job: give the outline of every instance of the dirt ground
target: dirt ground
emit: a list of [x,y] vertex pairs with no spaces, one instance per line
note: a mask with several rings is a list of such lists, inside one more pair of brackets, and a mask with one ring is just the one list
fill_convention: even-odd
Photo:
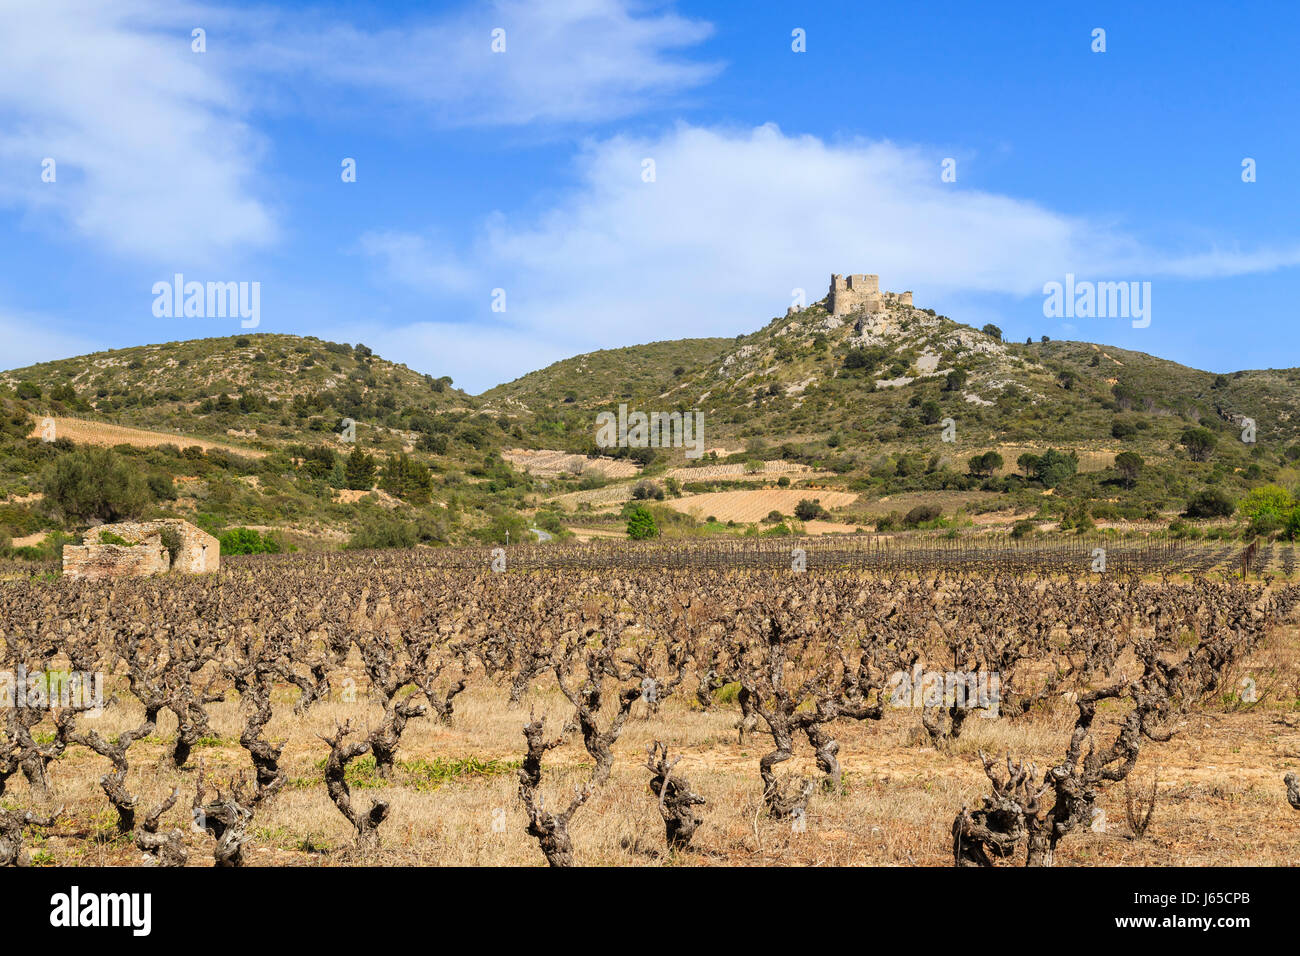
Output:
[[[926,744],[916,710],[888,710],[882,721],[835,723],[845,775],[842,793],[814,795],[803,829],[769,820],[761,813],[758,761],[771,742],[758,731],[738,742],[734,701],[701,712],[685,687],[649,720],[638,703],[615,748],[617,760],[612,780],[575,817],[571,827],[578,863],[609,865],[951,865],[950,824],[962,805],[976,807],[988,788],[977,751],[1028,757],[1041,768],[1060,760],[1073,717],[1069,706],[1021,720],[970,720],[961,738],[942,751]],[[381,711],[367,702],[364,678],[356,667],[355,703],[339,699],[346,687],[338,680],[333,700],[315,705],[303,719],[293,716],[294,688],[279,687],[267,738],[286,741],[282,762],[291,782],[254,817],[247,857],[252,865],[348,865],[362,863],[437,865],[540,865],[544,860],[529,835],[516,793],[516,770],[523,751],[522,727],[531,709],[548,716],[548,730],[573,712],[552,684],[542,681],[518,708],[507,707],[505,690],[477,678],[458,699],[451,726],[414,718],[402,739],[395,780],[384,785],[360,766],[352,799],[381,796],[392,802],[377,856],[358,858],[349,849],[353,832],[327,797],[321,775],[327,748],[318,738],[347,718],[357,727],[376,722]],[[1300,865],[1300,815],[1287,804],[1282,775],[1300,766],[1300,635],[1293,627],[1276,632],[1234,681],[1251,675],[1259,687],[1259,703],[1238,711],[1218,705],[1190,716],[1171,742],[1145,744],[1132,779],[1140,785],[1159,779],[1155,816],[1144,838],[1135,839],[1126,820],[1124,785],[1112,785],[1100,798],[1105,817],[1096,830],[1068,835],[1059,848],[1057,865]],[[119,865],[140,863],[141,853],[113,831],[115,817],[97,783],[108,761],[75,746],[51,767],[55,804],[66,804],[68,817],[48,835],[29,843],[37,861],[46,865]],[[233,699],[210,707],[218,738],[204,741],[184,771],[172,770],[163,759],[176,724],[164,713],[156,735],[133,747],[128,785],[147,809],[177,786],[182,797],[162,826],[185,828],[192,865],[211,865],[211,839],[188,825],[198,759],[220,780],[251,766],[239,743],[238,703]],[[646,783],[645,748],[655,738],[667,743],[694,790],[708,799],[692,853],[665,854],[663,826]],[[579,739],[572,739],[545,758],[547,801],[562,802],[585,777],[590,764]],[[139,721],[140,707],[124,692],[128,702],[85,724],[113,734]],[[810,749],[801,739],[784,771],[815,775]],[[32,807],[28,784],[15,774],[5,796],[5,805]],[[1114,725],[1099,719],[1099,736]]]

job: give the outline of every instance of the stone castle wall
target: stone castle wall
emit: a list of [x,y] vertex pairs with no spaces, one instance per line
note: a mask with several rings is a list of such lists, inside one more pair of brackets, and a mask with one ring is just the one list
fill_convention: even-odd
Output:
[[860,311],[874,313],[882,311],[890,304],[899,304],[912,307],[912,295],[910,291],[902,293],[881,292],[879,288],[879,276],[874,274],[852,274],[847,276],[832,274],[826,307],[832,316],[838,316]]

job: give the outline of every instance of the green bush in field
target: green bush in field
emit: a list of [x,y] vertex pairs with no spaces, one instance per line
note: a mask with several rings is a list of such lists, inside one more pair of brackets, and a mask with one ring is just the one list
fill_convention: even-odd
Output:
[[221,554],[228,555],[271,553],[279,553],[282,549],[277,539],[269,533],[264,536],[254,529],[246,528],[235,528],[223,532],[219,537]]
[[928,522],[937,520],[942,514],[942,510],[938,505],[930,504],[923,504],[916,506],[907,512],[903,519],[904,526],[914,528]]
[[418,540],[417,528],[414,523],[385,512],[368,514],[353,534],[346,547],[352,549],[409,548],[415,546]]
[[643,540],[656,537],[659,533],[654,517],[648,509],[639,506],[628,509],[626,530],[629,537],[634,540]]
[[107,448],[81,448],[58,456],[42,475],[39,486],[48,504],[66,518],[76,521],[88,521],[96,517],[106,523],[137,518],[152,500],[148,485],[136,467]]
[[1034,474],[1047,488],[1055,487],[1076,474],[1079,459],[1075,453],[1064,454],[1050,447],[1034,464]]
[[1295,501],[1290,492],[1286,489],[1276,485],[1266,485],[1251,490],[1237,505],[1238,512],[1244,517],[1253,522],[1265,517],[1272,517],[1281,521],[1288,517],[1295,506]]
[[1236,505],[1232,498],[1222,491],[1218,489],[1207,488],[1193,495],[1188,501],[1184,516],[1195,519],[1205,519],[1223,517],[1229,517],[1236,512]]

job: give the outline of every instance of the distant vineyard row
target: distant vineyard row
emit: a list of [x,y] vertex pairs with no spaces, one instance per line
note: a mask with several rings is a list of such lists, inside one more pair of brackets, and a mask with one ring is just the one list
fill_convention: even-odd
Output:
[[268,561],[315,564],[336,572],[359,567],[420,567],[478,569],[513,571],[565,568],[615,569],[650,568],[859,569],[885,572],[942,570],[979,572],[1097,574],[1209,573],[1293,576],[1297,568],[1296,545],[1271,541],[1244,548],[1239,543],[1144,539],[1128,540],[1085,535],[1070,539],[1021,541],[1007,536],[988,536],[973,540],[844,535],[831,537],[693,542],[596,542],[580,544],[518,545],[505,550],[486,547],[282,556],[258,559],[261,567]]

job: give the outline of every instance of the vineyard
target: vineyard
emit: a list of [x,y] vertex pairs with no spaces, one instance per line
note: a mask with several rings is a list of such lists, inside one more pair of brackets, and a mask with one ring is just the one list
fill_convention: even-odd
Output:
[[568,547],[264,556],[227,560],[220,573],[202,577],[0,583],[6,706],[0,748],[0,864],[218,866],[376,863],[522,865],[916,864],[973,866],[1294,862],[1300,822],[1293,774],[1300,756],[1300,652],[1294,619],[1300,588],[1270,576],[1285,560],[1263,546],[1248,558],[1267,580],[1243,582],[1230,573],[1242,549],[1109,541],[1106,572],[1089,572],[1093,545],[1005,548],[995,562],[978,546],[843,539],[806,544],[805,565],[792,567],[790,541],[690,548]]
[[[472,570],[490,568],[497,553],[511,570],[578,569],[600,570],[701,568],[791,570],[796,563],[811,568],[889,572],[929,571],[1073,574],[1099,572],[1134,574],[1202,574],[1226,579],[1243,575],[1283,579],[1296,575],[1296,545],[1284,542],[1264,542],[1244,548],[1240,542],[1192,542],[1176,539],[1079,537],[1020,541],[1002,534],[952,539],[911,536],[839,535],[833,536],[711,540],[684,539],[649,542],[605,542],[581,544],[516,545],[501,551],[489,547],[436,549],[421,554],[416,561],[423,566]],[[287,555],[261,560],[295,566],[311,563],[325,571],[362,563],[375,568],[408,563],[409,555],[376,553],[365,555]],[[1105,566],[1097,561],[1104,551]]]

